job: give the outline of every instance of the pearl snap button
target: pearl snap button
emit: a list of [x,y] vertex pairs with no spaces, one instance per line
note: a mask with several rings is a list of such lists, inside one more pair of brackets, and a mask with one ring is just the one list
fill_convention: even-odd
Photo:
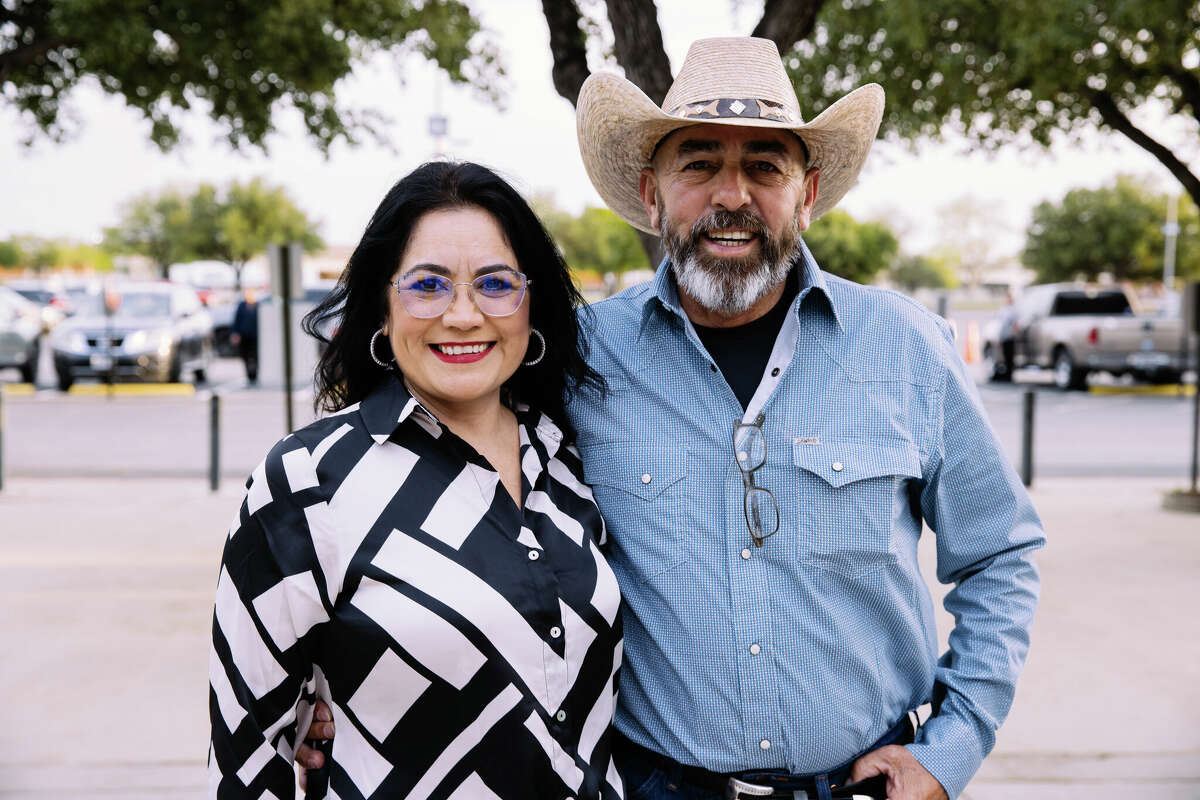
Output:
[[540,557],[539,551],[535,550],[530,550],[528,554],[529,560],[534,561],[538,560]]
[[566,717],[566,712],[560,709],[555,716],[555,719],[560,723],[565,721]]
[[550,629],[550,637],[556,639],[560,637],[562,633],[561,629],[557,626],[555,626]]
[[837,461],[832,464],[832,469],[836,472],[840,472],[845,468],[841,461]]
[[748,547],[741,550],[740,556],[744,560],[749,560],[751,557],[751,551]]
[[771,742],[766,739],[761,740],[759,745],[762,750],[769,750],[771,746]]
[[650,473],[646,473],[641,476],[641,480],[643,484],[650,484],[652,480]]
[[761,649],[760,647],[756,642],[749,647],[750,653],[754,655],[760,654]]

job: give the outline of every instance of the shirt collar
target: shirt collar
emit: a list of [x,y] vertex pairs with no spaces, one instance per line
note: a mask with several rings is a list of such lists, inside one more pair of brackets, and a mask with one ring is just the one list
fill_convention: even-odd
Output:
[[399,425],[415,412],[421,414],[429,422],[440,426],[433,414],[423,407],[411,394],[402,381],[395,373],[389,372],[383,382],[365,398],[360,403],[359,412],[368,432],[375,441],[380,444],[387,440]]
[[[799,281],[800,291],[794,305],[798,309],[808,294],[815,291],[825,296],[826,304],[816,304],[827,308],[839,330],[845,330],[829,289],[824,272],[819,267],[805,243],[800,239],[800,251],[794,267],[799,273]],[[687,317],[680,304],[678,290],[668,257],[663,258],[650,285],[650,291],[643,295],[642,326],[645,325],[653,308],[657,305],[681,317]]]

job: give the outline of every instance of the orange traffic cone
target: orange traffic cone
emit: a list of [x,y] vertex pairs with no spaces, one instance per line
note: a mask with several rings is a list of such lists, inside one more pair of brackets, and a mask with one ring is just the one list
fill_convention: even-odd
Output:
[[968,323],[965,343],[965,348],[964,359],[966,363],[977,363],[981,358],[980,328],[977,322],[973,321]]

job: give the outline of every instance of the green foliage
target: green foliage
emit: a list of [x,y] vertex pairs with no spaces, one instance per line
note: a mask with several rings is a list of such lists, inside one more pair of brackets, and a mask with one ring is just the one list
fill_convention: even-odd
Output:
[[867,284],[881,270],[890,266],[898,253],[898,241],[889,228],[881,222],[858,223],[845,211],[835,209],[814,222],[803,237],[821,268],[829,273],[857,282]]
[[239,270],[246,261],[265,250],[268,244],[275,242],[297,241],[307,252],[318,250],[325,245],[317,233],[315,226],[293,202],[284,189],[269,187],[258,178],[246,184],[234,183],[229,189],[215,217],[216,228],[215,239],[207,243],[212,245],[202,254],[227,261]]
[[0,267],[15,267],[21,265],[24,261],[26,257],[24,251],[16,242],[10,241],[0,241]]
[[579,216],[572,216],[554,207],[550,199],[544,197],[535,199],[534,205],[543,223],[554,239],[569,266],[575,271],[592,271],[599,275],[610,272],[619,273],[627,270],[649,268],[649,262],[634,229],[606,208],[587,207]]
[[378,135],[380,117],[346,108],[338,100],[336,83],[350,73],[354,62],[378,50],[415,50],[445,70],[454,81],[469,82],[496,100],[501,73],[492,44],[481,35],[478,22],[461,0],[227,0],[221,3],[204,0],[6,0],[0,7],[0,97],[21,110],[45,133],[60,140],[66,132],[61,113],[66,94],[85,77],[93,77],[106,92],[120,96],[151,121],[151,139],[165,150],[178,142],[177,115],[199,101],[226,129],[230,144],[262,146],[273,127],[272,112],[288,105],[300,111],[309,134],[324,151],[340,137],[354,143],[361,131]]
[[1152,97],[1163,100],[1173,113],[1200,117],[1200,74],[1195,57],[1200,44],[1200,4],[1192,0],[1052,0],[1006,0],[997,3],[972,0],[845,0],[823,3],[815,34],[799,44],[789,65],[803,108],[820,111],[849,89],[874,80],[884,86],[888,100],[882,129],[910,138],[939,135],[944,123],[965,130],[980,143],[996,147],[1024,132],[1045,146],[1054,130],[1073,132],[1101,120],[1093,104],[1095,90],[1108,93],[1122,109],[1136,107]]
[[[1122,176],[1111,186],[1098,189],[1078,189],[1068,192],[1060,203],[1043,202],[1034,209],[1032,221],[1027,233],[1023,262],[1037,273],[1039,281],[1069,280],[1081,275],[1093,279],[1101,273],[1109,273],[1118,279],[1153,280],[1162,278],[1165,239],[1162,227],[1166,218],[1166,199],[1130,177]],[[1176,245],[1176,276],[1200,276],[1200,216],[1190,198],[1183,196],[1179,204],[1180,233]]]
[[136,253],[152,259],[166,277],[166,267],[173,263],[196,258],[196,242],[188,206],[190,200],[178,189],[168,189],[142,195],[129,202],[121,212],[121,222],[116,226],[105,230],[103,244],[106,249],[112,252]]
[[257,178],[245,184],[235,183],[222,193],[210,184],[202,184],[189,194],[170,189],[137,197],[125,207],[120,224],[105,231],[105,248],[112,251],[140,253],[154,259],[165,277],[169,264],[200,259],[214,259],[229,263],[239,275],[246,261],[262,252],[273,242],[298,241],[306,251],[320,250],[324,245],[314,225],[294,203],[283,188],[270,187]]
[[949,260],[929,255],[900,255],[888,271],[889,279],[906,292],[912,292],[920,288],[955,288],[958,284],[957,271]]
[[113,269],[112,255],[103,248],[88,244],[29,236],[21,236],[0,242],[0,266],[32,270],[38,272],[55,269],[70,269],[78,271],[107,271]]

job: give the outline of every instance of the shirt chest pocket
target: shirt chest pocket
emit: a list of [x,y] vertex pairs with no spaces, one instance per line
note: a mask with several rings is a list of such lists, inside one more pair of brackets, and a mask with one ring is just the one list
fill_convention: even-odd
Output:
[[613,561],[614,569],[628,568],[631,578],[651,579],[687,561],[685,543],[693,523],[685,483],[688,452],[617,444],[594,447],[584,453],[584,474],[607,525],[617,557]]
[[892,531],[897,513],[907,513],[906,481],[921,476],[919,453],[913,445],[901,440],[863,440],[859,441],[830,441],[815,445],[799,443],[793,444],[793,456],[799,482],[798,539],[801,559],[810,561],[817,566],[851,576],[859,575],[896,561],[892,546]]

